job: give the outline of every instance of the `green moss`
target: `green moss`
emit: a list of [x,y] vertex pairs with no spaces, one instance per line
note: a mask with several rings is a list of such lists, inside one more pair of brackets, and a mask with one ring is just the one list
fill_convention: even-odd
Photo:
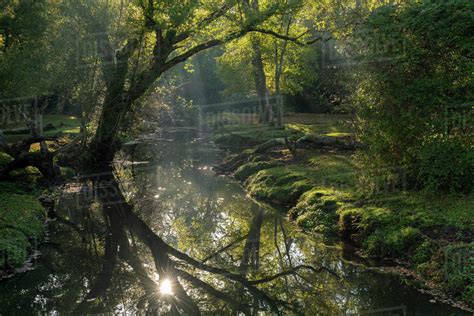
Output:
[[301,194],[311,189],[315,184],[312,178],[307,177],[307,171],[303,168],[296,166],[290,166],[286,167],[280,167],[262,170],[256,174],[248,178],[245,184],[247,189],[251,195],[259,199],[287,206],[290,206],[295,204]]
[[397,226],[391,228],[377,229],[364,240],[363,245],[369,255],[373,256],[382,257],[405,258],[411,253],[410,248],[416,247],[418,239],[420,241],[419,229],[412,227],[401,227]]
[[[274,155],[253,156],[249,163],[240,167],[236,174],[236,178],[242,181],[251,195],[259,199],[291,207],[288,215],[299,226],[308,231],[327,234],[338,233],[355,242],[367,255],[375,257],[386,257],[404,261],[427,279],[441,285],[445,291],[470,302],[474,299],[474,264],[472,244],[466,242],[472,239],[472,224],[474,220],[474,195],[463,195],[434,196],[419,192],[387,192],[378,195],[364,196],[357,179],[352,157],[346,154],[334,153],[324,153],[314,150],[298,149],[297,155],[287,162],[287,166],[274,166]],[[315,120],[315,116],[300,115],[294,121],[286,122],[285,129],[275,129],[271,127],[247,126],[232,125],[222,129],[218,136],[224,144],[249,147],[274,138],[286,137],[290,131],[297,131],[296,136],[313,133],[334,137],[351,137],[349,129],[338,119],[323,116]],[[452,268],[446,278],[446,262],[450,260],[446,253],[452,250],[455,257],[467,252],[470,256],[467,262]]]
[[1,263],[6,261],[11,265],[16,266],[21,264],[26,258],[28,248],[32,246],[40,237],[44,229],[43,225],[44,219],[43,209],[41,205],[34,194],[25,192],[25,189],[16,184],[11,184],[10,188],[7,183],[2,183],[2,190],[0,194],[0,228],[2,232],[0,235],[0,245]]
[[298,131],[292,129],[278,128],[269,126],[253,125],[230,125],[217,130],[212,139],[218,144],[222,146],[235,147],[243,147],[254,146],[276,138],[283,138],[287,137],[291,140],[295,140],[303,136],[304,134]]
[[256,162],[251,162],[243,165],[238,168],[234,174],[235,178],[240,181],[244,181],[249,177],[254,174],[262,170],[277,167],[282,165],[282,163],[277,161],[258,161]]
[[333,132],[331,133],[322,134],[325,136],[330,137],[342,138],[351,137],[352,135],[351,133],[343,132]]
[[5,153],[0,151],[0,167],[3,166],[7,165],[9,162],[13,161],[13,158]]
[[316,114],[300,114],[298,115],[294,115],[294,117],[288,117],[288,121],[289,121],[286,125],[288,128],[300,131],[306,134],[319,134],[342,133],[350,133],[351,129],[349,123],[349,117],[345,115],[338,115]]
[[474,245],[462,242],[469,239],[472,232],[473,210],[473,196],[455,196],[440,198],[417,193],[394,194],[376,200],[366,201],[367,205],[358,208],[350,207],[339,209],[339,226],[343,235],[358,243],[368,255],[376,257],[388,257],[405,260],[414,269],[421,273],[428,279],[434,281],[451,294],[468,301],[472,296],[472,287],[474,283],[474,262],[469,263],[469,258],[473,261]]
[[323,188],[316,187],[306,192],[300,197],[296,206],[289,210],[290,219],[295,220],[298,225],[308,230],[313,230],[321,233],[334,234],[336,231],[335,227],[338,221],[338,216],[336,212],[339,208],[347,205],[352,197],[350,193],[333,189]]

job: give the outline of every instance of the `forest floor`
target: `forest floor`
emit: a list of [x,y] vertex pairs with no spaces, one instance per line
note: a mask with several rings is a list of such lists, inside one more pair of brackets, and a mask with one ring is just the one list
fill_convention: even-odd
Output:
[[[340,149],[308,143],[300,143],[296,140],[309,135],[331,137],[343,142],[353,140],[348,117],[341,115],[295,114],[285,117],[283,129],[255,124],[239,124],[239,119],[230,115],[226,118],[225,125],[214,128],[214,140],[217,145],[228,150],[229,155],[221,166],[227,167],[219,170],[235,177],[254,198],[288,208],[289,218],[306,231],[327,236],[340,236],[357,246],[363,256],[372,257],[396,264],[400,272],[404,271],[416,280],[418,286],[436,293],[445,300],[451,299],[468,304],[474,302],[474,231],[474,195],[463,196],[459,195],[435,196],[422,192],[404,190],[403,168],[374,170],[375,184],[361,181],[354,158],[354,150]],[[284,143],[263,152],[255,149],[260,145],[275,139],[286,139]],[[396,179],[387,174],[397,174]]]
[[[38,198],[48,189],[41,182],[41,175],[35,167],[29,167],[11,172],[9,177],[0,180],[0,259],[2,263],[0,267],[0,278],[7,277],[23,265],[28,256],[32,254],[38,242],[42,240],[44,236],[45,227],[44,223],[46,218],[44,210]],[[79,132],[80,120],[74,116],[54,115],[45,115],[43,122],[43,126],[50,124],[51,128],[45,132],[46,136],[75,134]],[[4,126],[5,140],[9,143],[18,142],[31,136],[23,131],[27,129],[26,122]],[[0,149],[0,169],[14,159]],[[66,167],[61,167],[61,174],[70,175],[72,171]],[[39,150],[39,143],[31,146],[30,151]]]

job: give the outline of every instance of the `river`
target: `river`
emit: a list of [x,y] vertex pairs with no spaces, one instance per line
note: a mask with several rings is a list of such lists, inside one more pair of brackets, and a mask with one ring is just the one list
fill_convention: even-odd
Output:
[[0,283],[0,315],[48,314],[52,315],[85,314],[194,314],[231,315],[247,314],[272,315],[470,315],[447,305],[433,302],[432,297],[414,290],[399,277],[380,273],[365,266],[343,242],[324,243],[320,238],[303,233],[287,219],[285,212],[254,201],[247,196],[240,185],[227,177],[217,176],[210,168],[221,159],[221,153],[207,140],[188,133],[177,132],[169,134],[149,134],[125,149],[113,167],[100,173],[84,175],[58,189],[55,195],[55,211],[58,217],[49,223],[47,240],[37,247],[41,255],[35,262],[32,270]]

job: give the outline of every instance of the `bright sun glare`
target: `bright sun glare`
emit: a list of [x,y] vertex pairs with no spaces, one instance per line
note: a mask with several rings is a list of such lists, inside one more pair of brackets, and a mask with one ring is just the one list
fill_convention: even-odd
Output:
[[172,289],[172,285],[170,280],[168,279],[164,279],[164,280],[160,282],[160,290],[161,294],[165,295],[169,295],[173,294]]

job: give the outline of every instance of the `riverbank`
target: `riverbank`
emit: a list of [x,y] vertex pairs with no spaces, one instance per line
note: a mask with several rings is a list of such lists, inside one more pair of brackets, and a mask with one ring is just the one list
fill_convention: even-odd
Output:
[[[38,177],[37,173],[29,167],[25,169],[16,171],[12,178],[8,180],[0,181],[0,227],[1,231],[0,236],[0,258],[1,262],[0,271],[0,279],[8,277],[14,274],[18,268],[22,267],[29,255],[31,255],[38,244],[43,239],[45,228],[44,224],[46,217],[43,208],[38,198],[42,191],[41,186],[37,183]],[[8,162],[11,158],[2,152],[0,152],[0,166]]]
[[305,231],[329,236],[338,235],[357,246],[363,256],[388,260],[417,279],[418,286],[437,293],[442,297],[465,302],[465,307],[474,300],[473,252],[474,248],[472,226],[474,222],[474,198],[472,194],[467,196],[433,196],[418,192],[406,192],[403,185],[403,169],[395,170],[396,178],[387,176],[387,170],[376,170],[380,179],[374,188],[360,181],[352,156],[354,141],[343,117],[334,118],[309,114],[304,116],[296,115],[286,118],[285,128],[260,127],[256,125],[229,125],[214,129],[214,141],[220,147],[228,150],[229,156],[215,170],[231,175],[241,183],[250,195],[260,200],[285,207],[288,211],[289,218]]
[[[25,266],[25,262],[32,255],[40,242],[44,239],[46,227],[45,223],[46,217],[45,211],[39,200],[40,196],[48,191],[49,183],[44,182],[38,169],[34,167],[27,167],[12,171],[0,179],[0,279],[14,275],[17,271]],[[59,136],[58,142],[47,141],[48,145],[54,149],[60,144],[65,146],[73,138],[68,135],[79,133],[80,120],[76,117],[56,115],[45,115],[43,125],[49,127],[45,132],[45,136]],[[9,124],[3,132],[5,141],[9,144],[19,142],[30,137],[28,129],[24,127],[16,127],[22,124]],[[68,157],[59,155],[55,159],[60,166],[61,178],[71,177],[75,172],[63,163]],[[14,159],[0,149],[0,171]],[[30,148],[30,152],[39,151],[39,144],[35,143]]]

